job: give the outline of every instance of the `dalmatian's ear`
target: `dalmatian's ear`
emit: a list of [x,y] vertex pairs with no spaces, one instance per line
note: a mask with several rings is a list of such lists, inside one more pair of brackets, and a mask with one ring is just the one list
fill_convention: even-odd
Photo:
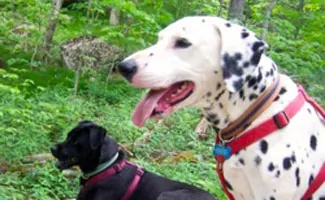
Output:
[[245,77],[253,72],[257,67],[259,63],[264,51],[267,47],[266,43],[258,38],[255,33],[239,25],[230,22],[221,18],[213,17],[212,22],[215,27],[217,32],[220,36],[221,40],[221,62],[220,64],[222,69],[223,77],[227,87],[230,92],[235,92],[239,91],[242,87],[244,83]]

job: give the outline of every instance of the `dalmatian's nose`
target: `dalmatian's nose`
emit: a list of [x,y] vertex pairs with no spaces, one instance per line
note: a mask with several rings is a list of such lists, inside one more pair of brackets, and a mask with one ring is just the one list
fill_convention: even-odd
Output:
[[128,60],[123,61],[119,64],[118,68],[120,73],[130,82],[132,82],[132,78],[137,71],[138,66],[137,65],[137,64],[134,59],[130,59]]

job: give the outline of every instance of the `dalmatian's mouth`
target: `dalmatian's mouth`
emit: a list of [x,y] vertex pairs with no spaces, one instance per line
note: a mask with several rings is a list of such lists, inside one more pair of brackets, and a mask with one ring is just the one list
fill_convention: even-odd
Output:
[[194,92],[195,84],[191,81],[183,81],[179,82],[173,84],[167,88],[159,89],[150,89],[148,93],[147,93],[137,105],[133,113],[132,118],[134,125],[141,127],[143,126],[147,119],[155,117],[159,117],[173,113],[173,108],[178,105],[190,96]]
[[77,160],[78,162],[77,158],[74,157],[69,159],[64,160],[60,160],[56,162],[56,167],[61,170],[64,170],[69,168],[77,164]]

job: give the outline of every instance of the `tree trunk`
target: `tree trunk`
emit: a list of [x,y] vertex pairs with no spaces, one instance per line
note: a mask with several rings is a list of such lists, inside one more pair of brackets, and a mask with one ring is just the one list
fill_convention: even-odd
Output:
[[228,11],[228,20],[230,20],[238,23],[242,23],[243,21],[243,16],[245,0],[231,0]]
[[[79,84],[82,71],[82,68],[85,67],[85,58],[86,60],[84,53],[83,55],[79,55],[79,59],[83,62],[81,62],[82,64],[81,66],[77,66],[77,68],[75,72],[74,92],[73,99],[75,102],[78,92],[79,88]],[[86,17],[87,21],[89,20],[90,10],[91,10],[92,0],[88,0],[88,4]],[[87,26],[89,22],[87,23],[86,21],[84,28],[84,38],[86,36],[87,29]],[[83,37],[82,41],[81,46],[84,46],[84,39]]]
[[60,10],[62,6],[63,0],[53,0],[52,9],[49,19],[48,25],[45,34],[44,43],[43,45],[44,53],[48,53],[51,48],[51,45],[55,31],[59,17]]
[[119,11],[114,8],[112,8],[110,13],[110,17],[109,22],[111,25],[118,25],[119,23]]
[[219,8],[217,14],[217,16],[221,16],[222,15],[223,5],[223,0],[219,0]]
[[263,29],[261,35],[261,39],[264,40],[265,40],[266,35],[268,30],[270,18],[271,16],[272,10],[276,4],[277,2],[277,0],[271,0],[271,1],[268,7],[267,8],[265,16],[265,21],[263,23]]
[[[304,24],[303,19],[302,21],[300,17],[298,20],[299,24],[298,24],[295,26],[296,28],[294,35],[294,38],[297,39],[298,39],[299,33],[301,26],[303,26],[303,22]],[[303,8],[305,4],[305,0],[299,0],[299,3],[297,9],[298,12],[301,12],[302,15],[303,12]]]

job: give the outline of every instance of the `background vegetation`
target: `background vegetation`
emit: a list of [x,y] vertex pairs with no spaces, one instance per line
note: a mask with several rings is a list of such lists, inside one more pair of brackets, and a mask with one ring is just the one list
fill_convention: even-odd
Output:
[[[178,18],[188,15],[217,15],[227,18],[230,0],[135,0],[131,1],[121,0],[102,0],[82,1],[67,6],[67,0],[60,12],[53,40],[47,43],[46,36],[49,24],[54,17],[52,10],[52,2],[48,0],[0,0],[0,199],[66,199],[75,197],[78,189],[78,178],[67,179],[55,168],[53,159],[47,159],[50,145],[65,138],[66,134],[79,120],[90,119],[106,127],[110,135],[119,141],[130,154],[133,160],[154,172],[183,181],[195,184],[208,190],[224,200],[214,168],[214,161],[211,153],[213,138],[213,132],[206,141],[199,141],[194,130],[199,118],[199,111],[192,109],[186,109],[165,120],[161,126],[151,120],[143,129],[134,128],[130,120],[131,111],[144,90],[134,89],[116,74],[107,79],[107,71],[100,73],[91,70],[81,73],[77,96],[74,88],[76,73],[61,66],[60,45],[70,39],[82,36],[96,36],[123,49],[122,56],[149,45],[156,40],[156,32]],[[261,35],[266,34],[266,40],[270,46],[268,54],[272,56],[282,70],[304,85],[311,95],[325,107],[325,63],[324,12],[325,2],[321,0],[277,1],[247,0],[239,21]],[[113,7],[118,17],[118,24],[112,25],[109,20]]]

